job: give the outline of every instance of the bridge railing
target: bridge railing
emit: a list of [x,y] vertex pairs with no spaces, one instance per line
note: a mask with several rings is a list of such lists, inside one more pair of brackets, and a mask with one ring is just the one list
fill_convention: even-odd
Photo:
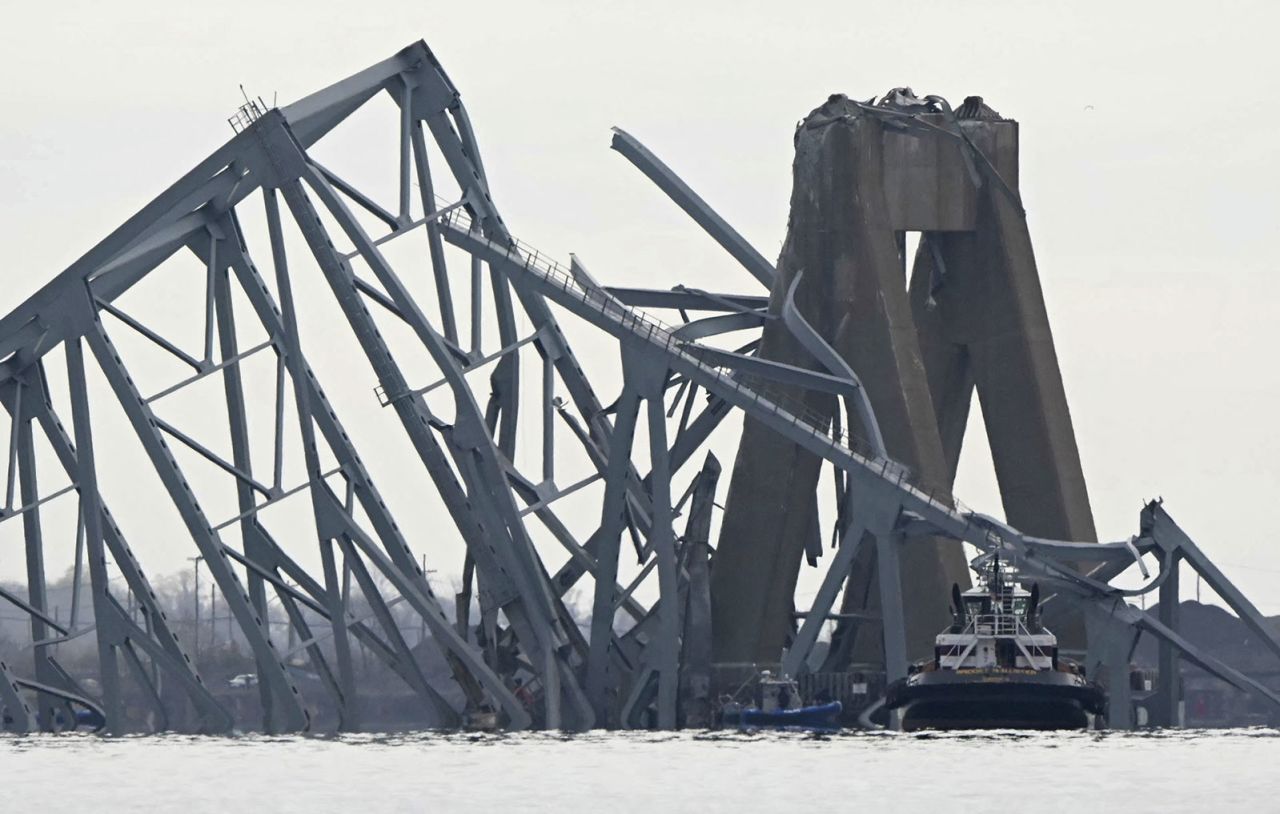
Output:
[[645,312],[625,305],[602,289],[585,283],[558,261],[535,247],[515,238],[500,243],[478,235],[479,229],[466,207],[457,207],[442,213],[439,221],[441,226],[467,233],[473,238],[483,240],[493,249],[503,253],[514,263],[607,317],[632,334],[660,346],[671,353],[682,355],[714,373],[722,385],[736,391],[801,430],[822,438],[844,449],[867,468],[947,513],[964,518],[968,538],[977,527],[988,546],[1000,548],[1004,542],[998,533],[971,520],[970,513],[948,490],[916,478],[909,467],[874,453],[869,442],[832,421],[832,412],[822,410],[794,394],[795,389],[751,375],[732,372],[727,368],[708,363],[689,354],[688,346],[695,343],[674,334],[677,328]]

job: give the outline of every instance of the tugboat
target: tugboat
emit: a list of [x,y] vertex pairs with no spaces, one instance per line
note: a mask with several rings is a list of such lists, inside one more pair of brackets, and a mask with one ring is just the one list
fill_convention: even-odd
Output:
[[979,585],[962,593],[957,585],[952,586],[953,624],[936,638],[934,658],[910,665],[908,676],[888,687],[886,708],[900,711],[902,730],[941,729],[1087,729],[1091,716],[1103,713],[1105,701],[1104,691],[1086,678],[1082,665],[1058,656],[1057,638],[1040,623],[1038,584],[1023,590],[1013,569],[1001,565],[998,555],[990,559],[980,558],[975,567]]

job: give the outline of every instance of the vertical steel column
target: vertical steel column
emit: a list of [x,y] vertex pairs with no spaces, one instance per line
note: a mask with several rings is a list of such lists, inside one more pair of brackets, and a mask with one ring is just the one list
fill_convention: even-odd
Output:
[[404,639],[399,627],[382,597],[379,589],[348,535],[344,535],[338,539],[342,549],[344,562],[350,565],[362,593],[370,605],[372,611],[387,637],[387,641],[395,655],[405,667],[404,676],[411,689],[420,696],[430,716],[430,727],[457,727],[459,718],[442,696],[431,687],[419,669],[415,656]]
[[[282,481],[284,418],[284,378],[296,340],[294,333],[284,330],[280,310],[271,305],[267,307],[274,318],[272,324],[262,323],[267,333],[276,339],[277,364],[274,427],[275,438],[272,489],[279,493]],[[339,709],[341,719],[348,720],[342,688],[317,644],[309,623],[299,610],[291,596],[277,585],[276,592],[287,615],[292,631],[296,631],[301,641],[308,642],[306,650],[313,666]],[[261,566],[269,566],[272,572],[283,564],[293,565],[258,522],[255,514],[247,513],[241,520],[242,540],[247,558]],[[224,233],[232,236],[232,248],[224,267],[240,274],[243,267],[253,268],[247,256],[244,237],[232,212],[218,225]],[[260,693],[263,697],[264,727],[270,733],[274,728],[270,685],[259,683]],[[252,277],[252,291],[241,283],[256,312],[262,304],[255,301],[255,294],[263,294],[266,287],[254,271]],[[327,588],[308,581],[308,590],[319,602],[329,602]],[[227,369],[234,372],[235,390],[243,403],[238,364]],[[235,423],[243,423],[244,409],[233,410],[228,407]],[[294,566],[293,578],[310,580],[309,576]],[[204,260],[201,244],[192,243],[189,248]],[[248,512],[254,505],[250,492],[247,506],[241,502],[241,512]],[[253,569],[247,569],[251,582],[264,576]],[[228,332],[234,341],[234,320],[228,319]],[[272,249],[283,257],[283,248],[273,245]],[[223,287],[229,300],[229,278]],[[320,616],[327,621],[331,618],[327,610]],[[249,459],[246,454],[243,470],[247,472]],[[264,190],[264,199],[271,195],[270,190]],[[233,315],[228,304],[227,315]],[[224,359],[229,355],[224,348]]]
[[609,653],[613,638],[614,602],[621,535],[626,522],[625,516],[627,481],[632,443],[640,406],[640,397],[633,384],[624,379],[623,391],[617,403],[614,424],[610,444],[601,522],[601,542],[596,551],[596,571],[590,641],[586,677],[586,690],[600,726],[608,726],[611,719],[609,693],[611,682],[608,675]]
[[1087,671],[1094,680],[1102,679],[1107,691],[1107,727],[1116,730],[1131,730],[1135,724],[1130,681],[1130,659],[1139,632],[1116,617],[1116,611],[1125,608],[1121,599],[1085,599],[1082,603],[1088,646]]
[[[234,465],[240,471],[252,477],[252,461],[249,444],[247,416],[240,364],[234,362],[223,369],[222,374]],[[228,275],[224,265],[220,264],[211,270],[219,346],[223,362],[235,358],[239,351]],[[257,519],[251,514],[255,504],[253,489],[243,478],[236,478],[237,502],[238,510],[243,516],[240,523],[241,537],[244,554],[255,561],[261,561],[265,559],[251,528]],[[249,570],[246,574],[250,598],[256,612],[260,617],[269,621],[269,616],[265,583],[261,576]],[[272,694],[269,683],[260,682],[258,686],[263,716],[264,732],[274,732]]]
[[[443,332],[447,341],[457,347],[459,340],[456,318],[439,224],[434,219],[428,221],[425,225]],[[436,210],[435,196],[429,166],[427,149],[420,124],[415,122],[410,133],[412,140],[417,176],[424,216]]]
[[[505,528],[511,544],[500,551],[526,602],[534,639],[524,636],[525,643],[540,642],[552,651],[558,648],[563,636],[558,631],[557,600],[547,588],[545,574],[540,568],[498,461],[504,434],[508,450],[514,452],[514,423],[500,433],[498,450],[486,429],[481,412],[451,352],[444,345],[367,234],[319,172],[307,164],[302,173],[378,279],[452,386],[457,409],[451,447],[463,453],[454,457],[470,488],[469,497],[478,505],[488,505],[483,514],[495,529]],[[291,209],[333,291],[388,392],[403,393],[407,388],[402,374],[356,291],[350,266],[335,254],[332,244],[299,180],[285,183],[282,188]],[[394,400],[412,439],[427,432],[420,396],[407,396]],[[570,672],[557,676],[563,668],[542,676],[549,689],[552,682],[563,679],[580,718],[591,714]],[[513,393],[519,379],[514,375],[505,377],[506,392]],[[483,473],[479,478],[467,477],[468,463],[478,465]],[[510,303],[499,309],[500,324],[510,321]],[[510,405],[503,410],[504,420],[514,421],[515,411]],[[514,337],[513,323],[502,331]]]
[[65,342],[65,349],[78,469],[76,479],[81,499],[80,506],[85,530],[99,658],[100,676],[106,729],[113,735],[123,734],[123,722],[121,717],[120,680],[116,654],[109,632],[112,628],[108,620],[113,611],[109,595],[109,580],[106,569],[102,522],[102,511],[98,487],[83,354],[78,336]]
[[703,728],[712,726],[713,718],[711,691],[711,656],[712,640],[709,577],[710,557],[710,531],[715,494],[722,466],[709,451],[705,462],[694,483],[684,541],[683,557],[688,574],[688,586],[681,644],[681,724],[686,727]]
[[[408,225],[411,219],[411,191],[413,173],[412,150],[412,132],[416,127],[412,114],[412,97],[413,83],[408,75],[401,74],[400,105],[399,171],[399,208],[397,218],[402,227]],[[433,210],[427,207],[424,211],[424,216]]]
[[472,357],[479,358],[483,356],[483,277],[480,260],[473,256],[470,260],[470,346],[469,351]]
[[554,488],[555,462],[554,376],[555,372],[551,347],[542,347],[542,432],[543,436],[542,459],[542,483],[549,488]]
[[[338,581],[332,541],[335,535],[335,529],[325,527],[320,514],[324,489],[308,393],[306,388],[294,386],[294,391],[299,429],[301,435],[319,546],[324,574],[325,604],[328,608],[342,696],[339,706],[340,728],[358,729],[358,700],[346,620],[346,602]],[[301,348],[279,210],[275,190],[268,188],[263,193],[284,329],[283,341],[287,344],[286,360],[295,383],[301,378]]]
[[[380,569],[394,582],[402,576],[406,583],[396,588],[406,596],[431,629],[433,635],[464,689],[478,680],[509,716],[509,729],[524,729],[530,720],[521,703],[445,619],[421,570],[380,494],[376,488],[312,370],[303,356],[300,360],[301,378],[293,378],[293,387],[307,389],[310,402],[316,406],[312,416],[347,476],[354,481],[356,498],[367,514],[391,562],[378,560]],[[445,504],[471,550],[473,546],[488,544],[483,532],[473,520],[466,505],[466,497],[439,449],[433,445],[430,458],[423,458]],[[247,256],[242,254],[231,261],[242,287],[264,329],[271,335],[282,335],[284,331],[280,309],[275,304],[263,280]],[[490,590],[501,590],[501,584],[491,584]]]
[[202,555],[261,666],[266,667],[262,678],[271,685],[279,704],[282,731],[307,730],[311,719],[302,704],[298,691],[270,640],[264,620],[254,612],[248,597],[230,567],[221,541],[210,525],[157,427],[150,409],[142,399],[105,332],[97,315],[93,313],[86,339],[122,407]]
[[[154,637],[145,635],[137,637],[136,642],[147,650],[153,661],[178,680],[188,694],[203,722],[198,729],[209,732],[224,732],[231,729],[234,722],[230,714],[211,694],[196,670],[194,663],[169,625],[167,615],[159,604],[159,600],[100,495],[94,495],[100,516],[100,526],[106,548],[145,612],[148,626]],[[67,476],[80,482],[81,459],[61,421],[43,398],[27,401]],[[77,536],[77,568],[74,578],[80,580],[79,557],[87,536],[87,522],[88,497],[82,486]],[[76,600],[73,596],[73,621],[76,613]]]
[[[335,540],[322,532],[319,542],[325,589],[325,603],[329,613],[338,670],[338,678],[342,693],[339,709],[339,728],[346,730],[359,730],[359,707],[354,668],[347,625],[347,594],[339,580],[334,552]],[[311,490],[313,496],[325,486],[313,479]]]
[[649,438],[652,469],[650,481],[653,509],[651,530],[648,542],[657,561],[660,598],[657,602],[658,630],[656,638],[649,645],[657,650],[654,660],[658,673],[658,729],[676,729],[679,680],[679,666],[681,614],[668,463],[665,406],[660,393],[648,397]]
[[[39,498],[31,412],[20,395],[25,386],[20,380],[13,388],[12,417],[11,432],[15,433],[16,445],[17,470],[20,476],[20,498],[22,506],[29,507],[23,514],[28,600],[29,604],[42,613],[48,612],[44,563],[44,549],[39,507],[35,506]],[[33,648],[34,674],[36,682],[54,687],[60,683],[57,671],[50,661],[50,644],[35,644]],[[55,711],[59,701],[47,693],[37,693],[37,707],[41,728],[47,731],[54,729]],[[39,643],[48,639],[48,626],[38,615],[32,614],[31,619],[32,642]],[[41,394],[31,393],[30,398],[39,398]]]
[[902,535],[893,531],[886,533],[882,532],[876,535],[876,549],[881,601],[886,680],[892,682],[906,677],[908,668],[905,624],[899,562],[899,551],[903,541]]
[[[1165,727],[1179,727],[1183,725],[1182,685],[1179,652],[1175,646],[1161,636],[1157,643],[1159,676],[1155,697],[1154,724]],[[1167,566],[1171,569],[1159,589],[1159,621],[1174,633],[1179,633],[1180,604],[1180,555],[1174,551]]]

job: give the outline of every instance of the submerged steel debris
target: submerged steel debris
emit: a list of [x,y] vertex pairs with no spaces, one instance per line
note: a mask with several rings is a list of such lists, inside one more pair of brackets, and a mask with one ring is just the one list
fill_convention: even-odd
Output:
[[[1148,554],[1161,566],[1144,590],[1176,598],[1178,563],[1187,561],[1278,655],[1280,644],[1255,611],[1155,502],[1143,509],[1139,535],[1113,544],[1054,542],[1093,537],[1087,501],[1017,194],[1015,126],[972,99],[954,116],[942,100],[898,90],[875,105],[835,97],[806,121],[797,137],[797,182],[789,243],[777,270],[635,138],[617,130],[613,144],[723,245],[772,296],[603,288],[575,257],[566,268],[513,237],[495,205],[465,106],[433,54],[423,42],[283,109],[250,103],[233,120],[236,136],[0,321],[0,396],[12,418],[7,519],[23,516],[28,596],[0,596],[31,618],[32,664],[0,664],[0,698],[10,730],[60,729],[86,708],[112,732],[176,728],[221,732],[241,724],[204,683],[105,501],[87,370],[107,381],[99,397],[121,409],[255,658],[264,730],[308,730],[312,707],[265,620],[274,594],[344,730],[363,725],[353,653],[362,648],[402,679],[429,724],[447,728],[493,716],[506,729],[707,725],[713,720],[716,659],[774,664],[799,677],[820,666],[813,645],[830,615],[878,633],[835,652],[875,651],[890,678],[902,674],[913,643],[936,631],[931,588],[960,577],[959,540],[1006,558],[1085,614],[1090,665],[1112,684],[1110,725],[1129,726],[1128,659],[1140,631],[1159,638],[1165,675],[1175,676],[1178,651],[1234,685],[1280,699],[1178,637],[1175,602],[1162,601],[1158,620],[1133,609],[1109,580]],[[414,553],[425,541],[407,537],[379,492],[309,360],[327,349],[303,342],[297,289],[322,280],[372,370],[351,372],[352,386],[376,379],[378,398],[402,428],[468,553],[454,621],[448,620]],[[390,210],[314,158],[313,146],[364,105],[385,92],[398,109],[397,204]],[[77,567],[87,562],[94,625],[57,622],[46,603],[41,505],[72,490],[79,493]],[[116,300],[173,256],[190,254],[206,269],[190,300],[205,317],[204,347],[194,355]],[[1034,536],[961,507],[949,493],[972,389],[1009,406],[986,409],[1008,516]],[[156,412],[155,401],[213,376],[222,381],[230,459]],[[793,630],[792,591],[802,552],[816,565],[825,536],[811,498],[822,465],[835,472],[840,506],[822,590]],[[684,490],[672,484],[733,411],[747,418],[717,554],[710,547],[719,464],[710,454]],[[622,392],[606,409],[550,306],[612,338],[621,355]],[[191,374],[145,397],[112,335],[131,331],[188,366]],[[236,492],[236,514],[212,518],[173,450],[179,447],[214,466]],[[419,300],[389,259],[387,242],[424,233],[431,300]],[[390,609],[409,606],[452,673],[450,688],[428,678]],[[99,668],[93,692],[56,661],[56,643],[82,634],[96,639]],[[597,480],[604,482],[597,528],[578,536],[555,504]],[[41,492],[32,452],[38,431],[73,486]],[[282,528],[262,510],[305,495],[312,509],[305,529]],[[254,393],[241,365],[264,350],[276,357],[274,388]],[[268,256],[251,254],[241,220],[259,198],[265,214]],[[586,576],[592,588],[590,629],[579,632],[564,596]],[[281,541],[302,533],[318,542],[323,573],[311,575]],[[533,401],[542,419],[541,442],[518,458],[518,416]],[[901,289],[903,231],[925,231],[909,294]],[[247,415],[260,402],[273,405],[273,443],[254,446]],[[633,538],[644,568],[630,586],[618,584],[622,536]],[[305,456],[305,479],[285,483],[281,462],[287,433]],[[144,687],[151,715],[130,715],[121,705],[122,681]],[[411,384],[405,360],[415,351],[439,372],[436,385]],[[534,525],[568,551],[564,564],[548,562],[535,545]],[[1176,721],[1177,681],[1162,681],[1157,720]],[[1017,332],[983,333],[973,311],[1016,321]],[[782,501],[767,499],[780,461],[791,473]],[[710,342],[741,330],[760,334],[731,350]],[[53,352],[65,358],[65,388],[44,370]],[[289,252],[286,234],[301,236],[315,268]],[[668,327],[640,308],[675,310],[683,322]],[[354,583],[371,611],[357,619],[349,598]],[[590,461],[588,471],[565,471],[568,449]],[[466,374],[493,364],[483,393]],[[382,332],[390,324],[414,346],[393,345]],[[657,600],[640,601],[637,585],[654,580]],[[935,186],[919,188],[921,155]],[[263,339],[245,348],[244,325]],[[853,188],[878,191],[854,205]],[[641,423],[648,450],[632,448]],[[117,579],[138,602],[126,608]],[[69,403],[69,429],[54,406]],[[461,273],[471,296],[453,293]]]

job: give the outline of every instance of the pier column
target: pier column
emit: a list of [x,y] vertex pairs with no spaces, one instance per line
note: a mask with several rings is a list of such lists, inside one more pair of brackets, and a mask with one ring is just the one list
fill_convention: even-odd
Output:
[[[869,395],[890,455],[913,469],[917,483],[942,488],[949,482],[905,284],[898,232],[887,205],[883,124],[843,97],[834,97],[807,117],[797,132],[790,224],[769,306],[776,314],[796,273],[805,273],[795,298],[799,311],[859,374]],[[793,594],[806,535],[810,529],[820,461],[794,444],[747,418],[731,481],[712,580],[716,662],[777,662],[790,631]],[[947,598],[952,581],[968,583],[963,554],[958,543],[922,541],[901,551],[902,594],[910,597],[904,621],[909,658],[926,654],[948,617]],[[778,320],[766,324],[759,355],[769,359],[816,369],[817,364]],[[796,391],[790,394],[826,416],[836,407],[832,398]],[[870,560],[855,562],[855,578],[865,578]],[[851,434],[865,434],[856,425]]]
[[[950,475],[954,479],[974,389],[979,398],[1007,522],[1027,534],[1054,539],[1094,541],[1096,534],[1081,463],[1026,219],[1018,198],[1018,123],[1007,120],[971,120],[960,124],[990,164],[978,197],[973,231],[927,232],[916,255],[911,282],[911,299],[936,417]],[[1076,611],[1047,618],[1065,650],[1084,649],[1084,625]]]

